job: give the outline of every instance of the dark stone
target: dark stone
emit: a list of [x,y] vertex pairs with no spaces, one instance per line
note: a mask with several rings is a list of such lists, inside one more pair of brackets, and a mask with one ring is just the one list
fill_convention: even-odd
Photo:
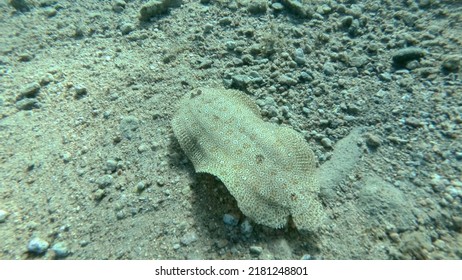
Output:
[[31,3],[27,0],[9,0],[8,3],[14,8],[19,11],[24,12],[29,11],[31,8]]
[[36,97],[36,96],[39,91],[41,87],[39,83],[35,82],[28,84],[23,88],[21,90],[17,99],[18,100],[25,98],[31,98]]
[[395,52],[392,57],[394,64],[398,66],[403,67],[409,62],[413,60],[417,60],[425,56],[425,52],[423,49],[416,47],[411,47],[407,48],[401,49]]
[[267,1],[265,0],[256,0],[252,1],[251,1],[248,6],[248,11],[253,14],[258,14],[265,13],[268,7]]
[[462,58],[460,56],[454,55],[450,55],[452,56],[447,56],[444,60],[442,64],[442,70],[445,72],[456,72],[459,70]]
[[22,110],[30,110],[40,108],[41,106],[40,102],[35,98],[25,98],[16,102],[16,105],[17,109]]
[[161,0],[163,1],[156,0],[152,0],[142,6],[140,10],[140,15],[139,19],[142,21],[148,21],[153,17],[166,13],[170,7],[178,7],[182,4],[182,0]]
[[281,1],[284,6],[289,12],[293,14],[301,17],[310,18],[312,13],[311,12],[309,9],[300,2],[296,0],[285,0]]

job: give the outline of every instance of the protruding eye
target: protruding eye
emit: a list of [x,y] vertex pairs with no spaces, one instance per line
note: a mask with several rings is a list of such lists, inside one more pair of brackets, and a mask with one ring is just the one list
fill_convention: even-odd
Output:
[[261,164],[263,162],[264,158],[264,156],[260,154],[257,154],[256,157],[256,162],[257,164]]
[[190,99],[192,99],[202,94],[202,90],[199,89],[195,92],[191,92],[191,94]]

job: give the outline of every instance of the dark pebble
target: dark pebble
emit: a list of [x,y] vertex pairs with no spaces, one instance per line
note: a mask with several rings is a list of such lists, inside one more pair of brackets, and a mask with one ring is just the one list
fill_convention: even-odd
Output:
[[377,135],[373,134],[367,134],[366,137],[366,143],[369,147],[374,148],[376,148],[380,146],[382,141],[381,140]]
[[403,66],[405,66],[408,62],[422,58],[425,54],[424,50],[420,48],[416,47],[411,47],[407,48],[401,49],[395,52],[392,57],[393,61],[396,65]]
[[35,82],[25,85],[22,89],[21,88],[18,98],[17,96],[17,100],[25,98],[32,98],[36,96],[39,91],[41,87],[39,83]]
[[30,110],[34,109],[39,108],[41,107],[41,103],[35,98],[25,98],[16,102],[16,108],[20,110]]

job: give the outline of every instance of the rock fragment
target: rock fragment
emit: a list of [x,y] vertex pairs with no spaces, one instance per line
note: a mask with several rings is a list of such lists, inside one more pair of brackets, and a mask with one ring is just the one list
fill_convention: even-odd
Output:
[[267,1],[265,0],[253,0],[252,2],[251,0],[247,7],[248,11],[253,14],[260,14],[265,13],[268,7]]
[[30,241],[27,247],[29,252],[36,254],[40,254],[45,253],[49,246],[49,243],[41,238],[36,237],[31,240]]
[[397,51],[393,54],[392,59],[395,65],[402,67],[406,65],[409,62],[413,60],[417,60],[425,56],[425,52],[423,49],[416,47],[410,47],[408,48],[404,48]]
[[0,209],[0,223],[4,223],[5,222],[7,218],[9,213],[7,211]]
[[148,21],[152,18],[159,15],[166,13],[170,7],[178,7],[182,4],[182,0],[152,0],[142,6],[140,10],[140,14],[139,19],[142,21]]
[[461,63],[462,59],[462,56],[454,55],[448,55],[450,56],[446,56],[443,61],[441,66],[443,71],[446,72],[457,72],[460,68]]
[[69,251],[69,250],[64,242],[59,242],[55,244],[54,244],[51,249],[55,254],[57,258],[64,258],[68,256],[70,252]]
[[17,100],[19,100],[25,98],[32,98],[36,97],[36,96],[39,91],[41,87],[39,83],[35,82],[33,82],[26,85],[21,89],[17,98]]

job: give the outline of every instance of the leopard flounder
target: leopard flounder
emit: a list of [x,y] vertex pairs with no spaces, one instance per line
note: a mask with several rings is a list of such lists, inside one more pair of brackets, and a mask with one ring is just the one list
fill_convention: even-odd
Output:
[[314,155],[302,135],[290,128],[266,122],[262,119],[259,108],[253,100],[242,92],[235,90],[200,88],[192,91],[184,96],[179,103],[179,108],[172,122],[173,131],[181,147],[193,164],[196,171],[212,174],[221,180],[236,200],[241,211],[256,222],[274,228],[284,227],[291,215],[297,228],[304,230],[316,230],[323,215],[323,209],[318,198],[319,187],[314,177],[315,165]]

